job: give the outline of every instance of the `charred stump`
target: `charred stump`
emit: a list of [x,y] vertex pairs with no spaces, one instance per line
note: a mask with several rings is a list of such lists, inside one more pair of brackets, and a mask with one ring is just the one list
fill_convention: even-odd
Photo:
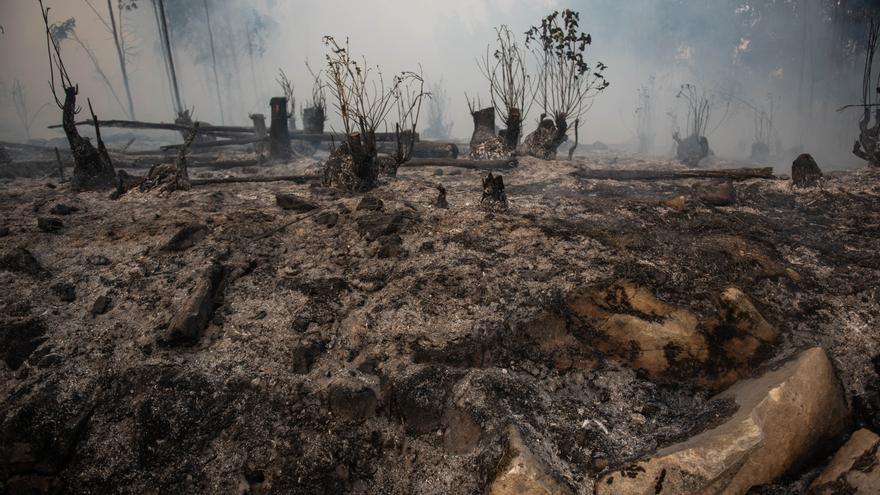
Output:
[[[252,121],[254,129],[255,137],[261,139],[268,139],[268,131],[265,120],[265,115],[261,114],[250,114],[249,116]],[[255,151],[261,154],[265,152],[266,144],[261,142],[255,144]]]
[[528,135],[521,146],[518,149],[518,154],[530,156],[545,160],[552,160],[556,159],[557,151],[560,145],[569,139],[566,134],[568,129],[567,122],[563,119],[554,120],[549,118],[543,118],[540,123],[537,129]]
[[803,188],[808,187],[813,187],[817,185],[822,177],[822,172],[815,160],[810,154],[801,154],[793,163],[791,173],[792,181],[795,187]]
[[483,181],[483,191],[481,200],[481,204],[487,205],[491,208],[504,209],[508,209],[508,204],[506,196],[503,178],[500,174],[494,177],[491,171]]
[[326,119],[326,117],[324,109],[320,107],[310,107],[303,109],[302,114],[304,132],[310,134],[322,134],[324,131],[324,126]]
[[474,123],[474,129],[470,143],[469,158],[477,160],[495,159],[510,156],[510,151],[507,147],[503,139],[495,134],[495,110],[493,106],[485,109],[475,111],[471,113]]
[[97,148],[87,139],[80,135],[75,124],[77,86],[64,87],[65,99],[63,107],[63,128],[69,143],[74,160],[74,168],[72,176],[71,185],[74,190],[97,190],[110,188],[115,185],[115,171],[108,153],[100,134],[100,128],[97,117],[92,111],[92,118],[95,125]]
[[287,160],[291,157],[290,146],[290,135],[288,125],[287,104],[288,102],[286,97],[275,97],[270,100],[271,118],[269,137],[270,156],[275,159]]
[[676,132],[672,137],[676,143],[676,153],[678,160],[690,167],[696,167],[705,158],[713,154],[709,146],[708,139],[704,136],[692,135],[682,140]]
[[322,183],[325,187],[333,187],[352,192],[365,192],[377,186],[381,164],[376,153],[375,139],[368,136],[364,140],[359,133],[353,133],[347,141],[332,151],[324,167]]
[[506,147],[510,150],[516,150],[521,136],[522,128],[522,115],[520,109],[515,108],[511,108],[507,119],[505,123],[506,129],[499,131],[499,135],[504,142]]

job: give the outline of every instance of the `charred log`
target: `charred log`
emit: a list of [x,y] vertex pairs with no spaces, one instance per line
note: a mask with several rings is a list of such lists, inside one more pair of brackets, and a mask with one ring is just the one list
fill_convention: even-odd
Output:
[[753,179],[774,179],[773,170],[770,166],[765,168],[752,168],[705,170],[631,170],[605,169],[585,169],[577,171],[573,175],[582,179],[599,180],[614,180],[621,181],[638,180],[642,181],[663,180],[708,179],[746,180]]
[[[459,150],[457,145],[453,143],[449,143],[428,141],[416,142],[412,145],[411,158],[449,158],[456,159],[459,155]],[[387,142],[377,143],[377,152],[385,154],[392,154],[396,152],[397,148],[396,144]]]

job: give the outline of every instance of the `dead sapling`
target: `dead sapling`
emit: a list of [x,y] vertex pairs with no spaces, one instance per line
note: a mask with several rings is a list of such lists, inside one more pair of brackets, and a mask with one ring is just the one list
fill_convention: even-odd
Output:
[[506,128],[500,131],[499,136],[508,152],[508,156],[516,150],[522,133],[522,125],[534,101],[535,86],[527,70],[525,49],[517,43],[514,35],[505,24],[496,29],[496,47],[488,46],[484,57],[476,61],[481,72],[488,82],[490,95],[495,114],[499,117]]
[[[297,130],[296,119],[296,112],[295,114],[296,107],[295,88],[292,82],[288,78],[283,70],[278,69],[279,75],[276,81],[279,85],[284,95],[287,99],[289,107],[288,112],[288,119],[289,129],[293,131]],[[265,121],[263,125],[265,126]]]
[[390,160],[380,160],[380,172],[390,176],[395,176],[398,168],[410,160],[415,145],[418,125],[423,99],[432,96],[424,91],[424,80],[421,73],[407,72],[402,73],[400,82],[395,89],[396,93],[394,97],[396,101],[397,121],[395,125],[395,150]]
[[634,112],[635,124],[635,131],[637,143],[637,148],[640,153],[647,153],[652,149],[654,140],[654,103],[653,98],[655,85],[653,75],[646,84],[637,89],[637,98],[638,104]]
[[518,150],[519,154],[550,160],[555,159],[558,147],[568,139],[567,133],[572,125],[575,129],[575,141],[569,152],[570,158],[578,144],[577,129],[581,120],[592,107],[595,98],[611,84],[603,77],[607,66],[601,62],[591,64],[587,59],[587,50],[592,42],[591,35],[579,30],[579,13],[566,8],[563,12],[556,11],[542,19],[540,26],[533,26],[526,34],[525,46],[532,51],[537,63],[536,82],[536,102],[542,110],[538,128],[526,138]]
[[447,94],[442,78],[430,85],[429,90],[431,97],[428,103],[427,116],[427,126],[422,133],[426,138],[433,139],[447,139],[450,137],[453,124],[452,120],[448,114],[448,109],[450,105],[450,100]]
[[406,85],[416,74],[412,72],[404,72],[394,77],[389,84],[385,81],[380,68],[368,65],[364,59],[361,63],[351,57],[348,41],[342,46],[331,36],[325,36],[323,40],[328,50],[326,71],[327,83],[336,110],[342,122],[346,138],[344,142],[333,149],[324,167],[322,184],[353,192],[364,192],[377,186],[380,169],[376,143],[376,130],[385,122],[388,114],[396,108],[401,95],[400,87]]
[[[115,183],[115,171],[111,160],[100,134],[100,124],[89,103],[89,107],[96,135],[97,149],[90,141],[79,134],[75,122],[75,117],[82,109],[75,104],[79,88],[72,81],[61,57],[59,44],[54,36],[59,27],[49,23],[49,11],[40,0],[45,29],[47,48],[50,70],[49,84],[56,104],[62,111],[62,125],[74,159],[74,168],[71,181],[72,190],[97,190],[111,188]],[[64,93],[64,102],[59,97],[58,92],[59,86]]]
[[505,210],[509,208],[504,185],[503,178],[500,174],[495,176],[491,172],[482,180],[483,190],[481,199],[481,203],[491,209],[496,209]]

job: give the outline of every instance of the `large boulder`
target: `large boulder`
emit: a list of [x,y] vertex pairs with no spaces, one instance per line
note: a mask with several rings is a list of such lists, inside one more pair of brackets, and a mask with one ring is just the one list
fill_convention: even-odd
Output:
[[880,436],[866,429],[860,429],[854,433],[844,446],[836,453],[827,467],[811,484],[809,493],[817,495],[850,494],[867,494],[880,492]]
[[822,348],[813,348],[803,352],[790,362],[757,378],[742,381],[716,397],[716,400],[735,401],[739,408],[733,417],[722,424],[680,443],[662,449],[652,457],[608,474],[598,481],[596,491],[597,495],[653,494],[657,495],[714,494],[738,495],[747,493],[751,487],[768,483],[812,460],[823,446],[840,433],[846,426],[849,415],[842,392],[831,363]]
[[573,494],[572,490],[556,479],[552,472],[540,458],[534,454],[524,441],[516,426],[510,426],[508,432],[508,447],[504,458],[507,462],[499,471],[496,477],[487,490],[487,495],[560,495]]

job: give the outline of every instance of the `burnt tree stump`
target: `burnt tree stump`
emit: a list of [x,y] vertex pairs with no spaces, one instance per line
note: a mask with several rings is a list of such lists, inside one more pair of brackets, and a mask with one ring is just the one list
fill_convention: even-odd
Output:
[[793,162],[791,175],[794,186],[799,188],[812,187],[817,185],[822,176],[822,173],[817,163],[810,154],[802,154]]
[[290,146],[290,134],[288,126],[288,122],[287,107],[288,101],[286,97],[274,97],[270,100],[271,120],[269,134],[269,140],[270,156],[274,159],[287,160],[291,157]]
[[557,122],[549,118],[543,118],[540,123],[537,129],[528,135],[518,149],[518,154],[529,156],[545,160],[555,160],[559,146],[568,139],[566,133],[568,129],[567,124],[563,119]]
[[325,110],[320,107],[310,107],[303,109],[302,114],[304,132],[310,134],[322,134],[324,131],[324,126],[326,119]]
[[691,135],[682,140],[677,133],[672,136],[676,143],[676,153],[677,157],[681,162],[690,167],[696,167],[705,158],[713,154],[709,146],[708,139],[704,136]]
[[71,181],[71,187],[75,190],[94,190],[107,189],[115,186],[116,174],[107,150],[101,137],[99,125],[97,117],[92,112],[92,118],[95,126],[97,147],[93,146],[90,141],[79,134],[74,119],[76,112],[76,97],[79,90],[75,87],[64,87],[65,99],[63,107],[63,128],[69,143],[74,160],[74,168]]
[[519,108],[511,108],[505,123],[507,127],[499,132],[499,136],[504,142],[506,146],[509,150],[515,150],[519,144],[519,140],[521,136],[522,128],[522,114]]
[[481,204],[485,204],[490,207],[501,209],[507,209],[508,207],[503,178],[500,174],[494,177],[491,171],[483,181],[483,191],[481,200]]

